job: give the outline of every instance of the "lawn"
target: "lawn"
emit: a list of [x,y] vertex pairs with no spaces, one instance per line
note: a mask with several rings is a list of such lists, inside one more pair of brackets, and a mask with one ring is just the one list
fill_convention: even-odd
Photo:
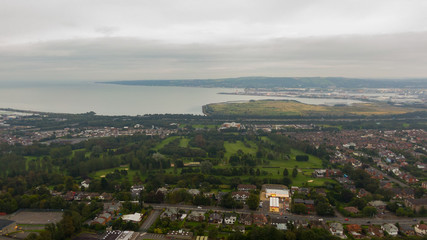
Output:
[[[127,165],[125,166],[124,166],[113,168],[100,170],[90,174],[90,177],[95,178],[100,178],[104,177],[109,173],[113,173],[116,169],[120,171],[121,170],[126,170],[128,171],[128,175],[127,176],[130,181],[132,181],[134,176],[135,176],[138,171],[136,170],[129,170],[129,166]],[[145,177],[141,175],[141,178]]]
[[[303,152],[295,149],[291,149],[291,153],[289,154],[290,158],[289,160],[271,160],[269,166],[279,167],[284,168],[288,168],[288,170],[293,168],[298,165],[298,168],[307,169],[315,169],[322,168],[322,160],[317,157]],[[310,160],[306,162],[296,161],[296,156],[299,155],[308,155]]]
[[180,140],[179,147],[184,147],[184,148],[188,147],[190,140],[189,138],[183,138]]
[[245,145],[242,141],[238,141],[234,143],[228,142],[230,141],[225,141],[224,143],[224,147],[226,151],[225,155],[223,156],[227,159],[229,159],[230,156],[238,152],[238,150],[242,150],[245,153],[255,155],[257,151],[257,149],[256,145],[253,142],[249,141],[245,143],[247,143],[251,146],[250,147],[246,146]]
[[156,145],[153,149],[154,150],[158,150],[162,148],[169,143],[178,138],[180,137],[178,136],[171,136],[173,137],[169,137],[165,139],[160,143]]

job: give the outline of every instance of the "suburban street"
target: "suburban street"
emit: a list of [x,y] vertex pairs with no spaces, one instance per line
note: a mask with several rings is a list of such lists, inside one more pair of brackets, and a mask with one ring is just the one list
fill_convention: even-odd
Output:
[[[265,216],[275,217],[279,217],[287,219],[291,221],[307,221],[318,220],[320,219],[324,221],[335,221],[343,223],[356,224],[363,225],[376,224],[380,225],[386,223],[395,223],[412,225],[422,220],[427,222],[427,217],[419,218],[395,217],[386,217],[382,218],[378,217],[370,218],[350,218],[335,216],[337,217],[325,217],[314,215],[298,215],[290,213],[283,214],[263,211],[261,212],[267,215]],[[203,206],[201,209],[196,206],[189,205],[171,204],[150,204],[154,209],[161,210],[167,208],[177,208],[185,210],[202,210],[209,211],[209,210],[221,212],[231,212],[233,211],[240,214],[247,213],[260,213],[260,211],[254,211],[247,209],[226,209],[221,207],[209,206]],[[146,222],[152,217],[150,216]],[[155,221],[151,220],[153,221],[150,225]],[[143,226],[146,224],[144,222]]]

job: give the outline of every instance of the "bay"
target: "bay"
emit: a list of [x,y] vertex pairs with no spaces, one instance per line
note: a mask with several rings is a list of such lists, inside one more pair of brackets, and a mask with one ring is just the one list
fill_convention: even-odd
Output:
[[231,101],[244,101],[264,99],[283,99],[296,100],[304,103],[315,104],[326,104],[330,105],[337,104],[359,102],[354,100],[332,99],[294,98],[288,98],[264,96],[254,96],[219,94],[221,92],[230,92],[239,91],[242,89],[206,88],[184,87],[130,86],[107,84],[102,84],[90,82],[78,82],[76,83],[30,83],[26,84],[18,83],[4,83],[0,84],[0,107],[35,111],[65,113],[82,113],[93,111],[100,115],[133,115],[156,114],[202,114],[202,106],[206,104]]

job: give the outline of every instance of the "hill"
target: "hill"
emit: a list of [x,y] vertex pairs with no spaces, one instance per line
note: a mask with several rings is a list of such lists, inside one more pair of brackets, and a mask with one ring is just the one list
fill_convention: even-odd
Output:
[[327,88],[331,87],[342,88],[427,88],[427,79],[373,79],[362,79],[335,77],[241,77],[237,78],[209,79],[168,80],[143,80],[121,81],[101,82],[99,83],[126,85],[155,86],[169,86],[192,87],[207,87],[230,88],[312,88]]

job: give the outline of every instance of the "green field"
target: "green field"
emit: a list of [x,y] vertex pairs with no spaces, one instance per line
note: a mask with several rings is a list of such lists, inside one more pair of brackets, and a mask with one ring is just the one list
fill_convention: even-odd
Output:
[[154,147],[153,150],[158,150],[162,148],[169,143],[178,138],[180,137],[178,136],[171,136],[173,137],[169,137],[165,139]]
[[295,101],[273,100],[257,100],[259,101],[254,101],[239,103],[234,102],[209,104],[204,107],[205,114],[215,116],[290,116],[315,117],[348,116],[361,116],[384,115],[392,115],[401,114],[418,111],[426,111],[426,109],[422,108],[397,107],[384,103],[359,103],[350,105],[336,106],[314,105],[306,104]]
[[180,142],[179,146],[181,147],[185,147],[185,148],[189,146],[190,139],[188,138],[182,138],[180,141]]
[[[127,176],[130,181],[132,181],[134,176],[135,176],[138,171],[136,170],[129,170],[129,166],[122,166],[120,167],[119,167],[107,169],[100,170],[90,174],[90,177],[95,178],[100,178],[104,177],[109,173],[113,173],[116,169],[120,171],[121,170],[127,170],[128,174]],[[141,177],[143,177],[142,175]]]
[[247,143],[251,146],[250,148],[246,146],[245,145],[242,141],[237,141],[234,143],[226,141],[224,143],[224,147],[226,151],[227,152],[223,155],[226,159],[230,159],[228,158],[239,151],[237,150],[241,150],[245,153],[255,155],[257,151],[257,149],[256,145],[252,142],[248,141]]

